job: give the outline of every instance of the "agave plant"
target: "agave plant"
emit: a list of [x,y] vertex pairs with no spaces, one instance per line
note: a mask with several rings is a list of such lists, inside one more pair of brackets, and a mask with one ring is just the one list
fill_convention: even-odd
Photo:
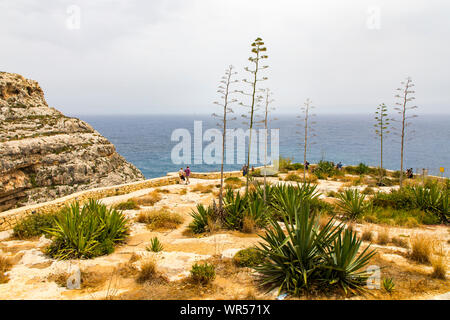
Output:
[[310,214],[310,209],[307,200],[300,208],[290,207],[286,210],[294,210],[294,215],[287,211],[284,217],[285,232],[277,221],[271,221],[270,225],[257,248],[265,259],[260,265],[254,268],[261,274],[261,285],[266,286],[269,291],[278,288],[278,292],[288,292],[296,295],[314,288],[330,289],[340,286],[345,292],[357,290],[362,290],[362,286],[368,275],[361,270],[367,265],[374,252],[367,249],[357,255],[361,242],[353,231],[345,231],[343,223],[337,224],[333,217],[324,225],[319,227],[318,218]]
[[227,191],[224,198],[225,210],[225,219],[224,223],[225,227],[229,229],[240,230],[242,229],[244,214],[247,210],[249,202],[247,193],[242,197],[239,192],[236,193]]
[[383,284],[383,288],[389,293],[392,293],[395,289],[395,284],[392,278],[384,278],[382,284]]
[[438,215],[440,221],[444,223],[448,223],[449,216],[448,201],[449,191],[445,188],[441,188],[435,183],[434,183],[427,187],[421,186],[415,186],[408,189],[412,193],[414,205],[418,208],[426,212]]
[[331,246],[323,246],[323,256],[325,260],[325,278],[328,283],[332,284],[336,283],[347,293],[348,290],[362,290],[370,274],[363,270],[375,253],[375,251],[369,251],[369,246],[364,249],[359,255],[358,252],[362,242],[357,236],[355,232],[345,229],[335,238]]
[[163,246],[161,242],[159,241],[158,237],[153,237],[150,241],[150,246],[148,247],[147,248],[148,251],[157,252],[159,252],[163,250]]
[[337,204],[343,213],[350,219],[355,219],[363,214],[367,210],[369,206],[369,202],[365,202],[366,195],[361,193],[356,189],[347,189],[337,195],[337,197],[339,200]]
[[258,198],[257,198],[250,201],[249,202],[247,209],[244,214],[244,216],[251,218],[258,227],[266,227],[269,216],[268,218],[268,212],[263,200],[264,199]]
[[210,219],[212,219],[214,214],[213,209],[210,205],[210,207],[206,207],[202,204],[198,204],[196,208],[196,211],[191,211],[191,216],[193,220],[189,225],[188,227],[192,232],[197,234],[200,233],[206,232]]
[[114,244],[124,241],[128,234],[129,229],[128,225],[128,221],[122,213],[113,208],[109,208],[97,201],[91,200],[81,208],[79,202],[75,202],[69,206],[64,207],[55,219],[55,226],[45,230],[53,239],[52,244],[48,247],[47,252],[50,256],[58,259],[87,258],[92,258],[97,256],[111,253],[114,249]]
[[316,189],[317,187],[308,183],[305,183],[300,186],[298,183],[297,186],[287,185],[277,185],[274,189],[274,194],[273,196],[274,200],[272,204],[277,215],[277,217],[282,219],[283,215],[287,212],[293,217],[295,216],[295,212],[299,211],[305,202],[311,202],[319,198],[320,193]]

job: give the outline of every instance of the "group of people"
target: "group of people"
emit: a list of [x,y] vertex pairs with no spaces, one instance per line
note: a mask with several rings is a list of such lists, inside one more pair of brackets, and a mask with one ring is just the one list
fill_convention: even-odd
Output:
[[189,178],[191,172],[189,166],[187,166],[186,169],[180,168],[179,173],[180,184],[185,183],[186,185],[190,183]]
[[[243,176],[246,176],[248,174],[249,168],[247,164],[244,164],[241,170],[242,170]],[[253,173],[255,169],[254,170],[254,166],[253,165],[251,169],[252,173]]]

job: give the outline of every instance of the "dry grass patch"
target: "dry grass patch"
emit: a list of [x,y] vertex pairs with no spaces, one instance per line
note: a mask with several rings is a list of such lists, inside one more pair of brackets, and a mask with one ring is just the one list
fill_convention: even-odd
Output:
[[167,194],[171,192],[170,191],[169,189],[164,189],[158,188],[154,190],[157,192],[162,193],[163,193]]
[[193,186],[191,190],[191,191],[195,192],[206,193],[211,193],[213,191],[214,185],[210,184],[206,185],[198,184],[194,186]]
[[420,235],[414,235],[411,239],[411,251],[409,255],[409,258],[420,263],[424,263],[427,264],[431,262],[431,256],[433,249],[433,243],[432,239],[428,236],[423,235],[419,234]]
[[243,223],[242,232],[247,233],[254,233],[256,230],[256,225],[255,221],[252,217],[246,216],[243,219]]
[[155,283],[163,284],[168,282],[168,279],[158,272],[157,268],[157,264],[155,259],[148,259],[142,263],[140,270],[136,278],[136,282],[140,283],[141,284],[146,283],[157,284]]
[[6,275],[4,274],[7,272],[11,269],[13,265],[13,261],[10,258],[0,255],[0,284],[6,283],[9,281],[9,277]]
[[389,231],[387,228],[383,228],[382,230],[378,232],[377,240],[377,244],[381,245],[385,245],[389,243],[390,242]]
[[400,236],[398,237],[393,237],[391,240],[391,242],[395,245],[399,247],[405,248],[409,248],[408,238],[407,240],[405,237]]
[[167,209],[163,208],[161,209],[145,210],[140,212],[136,219],[137,222],[147,224],[149,228],[153,230],[156,229],[176,229],[179,225],[183,223],[184,219],[180,214],[174,213]]
[[[94,271],[85,271],[81,270],[81,289],[92,288],[97,288],[102,286],[106,281],[108,277],[107,274]],[[50,274],[47,278],[48,281],[55,282],[58,286],[63,287],[67,287],[67,280],[70,276],[70,273],[66,272],[61,272],[54,274]]]
[[229,177],[224,180],[225,184],[225,188],[229,188],[236,189],[240,188],[245,185],[245,181],[244,183],[240,178],[236,177]]
[[134,277],[138,274],[138,270],[133,264],[133,263],[138,261],[142,258],[141,256],[134,253],[133,253],[130,258],[128,262],[119,264],[117,271],[120,276],[124,278]]
[[152,206],[156,203],[160,201],[162,198],[160,193],[156,190],[153,191],[149,193],[149,194],[131,199],[132,201],[138,205],[147,206]]
[[433,271],[431,275],[434,278],[445,280],[446,279],[447,267],[445,256],[439,255],[430,260],[433,268]]
[[366,241],[372,242],[374,237],[373,234],[373,229],[369,227],[364,229],[361,236],[361,240]]

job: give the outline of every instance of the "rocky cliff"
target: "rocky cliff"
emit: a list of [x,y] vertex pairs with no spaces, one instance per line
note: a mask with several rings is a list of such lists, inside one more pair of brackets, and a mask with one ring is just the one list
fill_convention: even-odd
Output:
[[56,198],[78,191],[103,186],[115,185],[144,179],[143,174],[116,152],[114,146],[87,123],[78,119],[67,117],[55,109],[48,106],[44,98],[44,93],[37,82],[15,74],[0,72],[0,212],[23,205],[36,203]]

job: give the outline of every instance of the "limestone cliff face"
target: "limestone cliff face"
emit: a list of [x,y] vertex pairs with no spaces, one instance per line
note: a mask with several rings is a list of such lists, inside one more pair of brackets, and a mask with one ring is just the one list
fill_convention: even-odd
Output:
[[75,118],[68,118],[55,109],[48,106],[44,98],[44,93],[36,81],[25,79],[22,75],[0,72],[0,212],[18,206],[45,201],[66,195],[78,191],[97,187],[115,185],[144,179],[143,175],[136,167],[129,163],[115,151],[115,147],[106,139],[85,122]]

